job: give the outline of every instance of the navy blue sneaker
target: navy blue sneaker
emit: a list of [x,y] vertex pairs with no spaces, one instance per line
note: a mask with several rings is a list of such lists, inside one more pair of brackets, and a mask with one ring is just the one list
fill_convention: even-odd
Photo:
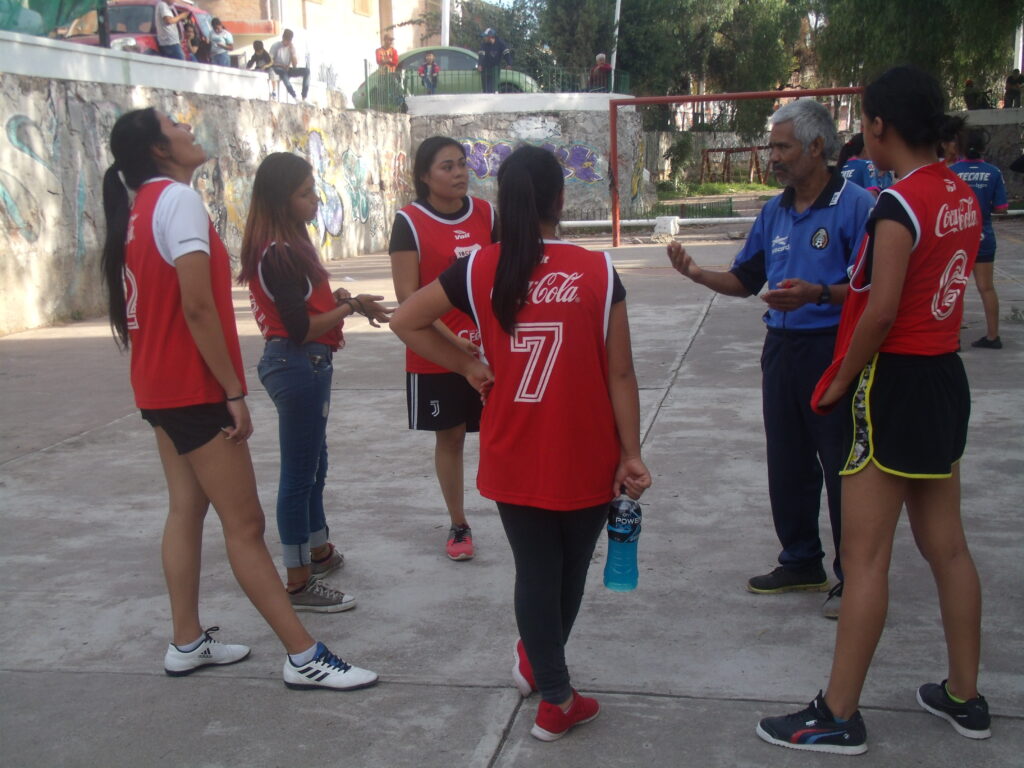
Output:
[[986,739],[991,736],[990,719],[987,702],[980,695],[963,703],[958,703],[949,698],[946,679],[941,684],[929,683],[922,685],[917,692],[917,701],[925,710],[948,721],[960,735],[973,739]]
[[867,751],[866,730],[862,717],[857,710],[848,720],[838,723],[824,701],[823,695],[821,690],[806,709],[789,715],[762,719],[756,729],[757,735],[765,741],[775,745],[794,749],[851,755],[858,755]]

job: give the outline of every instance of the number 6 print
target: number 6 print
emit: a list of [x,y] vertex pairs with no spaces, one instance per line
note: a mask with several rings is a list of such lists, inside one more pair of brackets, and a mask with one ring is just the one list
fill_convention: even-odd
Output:
[[562,343],[563,333],[563,322],[529,322],[517,324],[510,342],[511,352],[527,352],[529,356],[514,399],[515,402],[534,403],[541,402]]

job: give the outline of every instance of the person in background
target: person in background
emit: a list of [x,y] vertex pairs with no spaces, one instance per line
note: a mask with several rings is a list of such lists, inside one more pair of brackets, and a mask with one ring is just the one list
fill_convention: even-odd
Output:
[[[502,239],[453,265],[405,301],[396,312],[391,327],[411,349],[449,370],[458,371],[485,397],[477,487],[484,496],[495,501],[515,559],[515,618],[521,637],[514,645],[513,680],[523,697],[538,689],[542,698],[530,733],[541,741],[553,741],[600,714],[599,702],[573,689],[564,652],[582,601],[587,573],[598,536],[605,526],[610,501],[623,492],[636,499],[652,484],[640,453],[638,386],[633,366],[625,293],[608,253],[592,252],[558,239],[556,229],[564,201],[564,173],[554,154],[542,148],[523,145],[503,161],[498,172],[498,194]],[[487,362],[448,342],[436,322],[456,306],[476,320]]]
[[202,628],[199,615],[199,590],[204,521],[211,503],[221,521],[229,563],[240,586],[285,647],[283,681],[291,688],[357,689],[376,684],[377,674],[348,664],[310,636],[296,616],[264,542],[265,524],[247,441],[253,430],[232,301],[230,259],[198,193],[190,185],[195,172],[208,158],[188,127],[151,108],[125,112],[116,120],[109,137],[114,161],[103,178],[103,205],[107,228],[101,265],[108,295],[110,323],[120,346],[130,351],[131,384],[143,419],[152,426],[168,490],[169,506],[162,542],[162,562],[169,596],[173,635],[164,657],[165,673],[178,678],[206,666],[233,664],[250,656],[248,646],[220,643],[211,636],[217,627]]
[[185,60],[185,56],[181,43],[181,35],[177,24],[190,16],[189,11],[184,11],[176,15],[168,2],[158,2],[155,9],[156,29],[156,38],[160,55],[169,58]]
[[201,41],[197,35],[195,27],[191,22],[184,25],[184,36],[185,56],[186,60],[193,62],[199,62],[198,55],[201,45]]
[[1021,74],[1020,70],[1015,68],[1006,79],[1005,83],[1004,100],[1003,108],[1017,108],[1021,107],[1021,101],[1022,89],[1024,89],[1024,75]]
[[266,71],[270,71],[273,65],[273,60],[261,41],[258,40],[253,42],[253,55],[246,64],[246,68],[251,70]]
[[[877,197],[878,193],[892,184],[893,180],[891,172],[879,170],[867,155],[865,148],[862,134],[856,134],[843,148],[840,153],[841,163],[837,161],[837,165],[843,178],[864,188]],[[844,153],[848,148],[852,153],[843,158]]]
[[355,598],[326,585],[322,579],[344,566],[344,557],[330,541],[324,499],[328,466],[327,427],[331,401],[334,353],[344,345],[343,318],[359,312],[375,323],[388,321],[389,311],[377,303],[384,297],[363,294],[352,298],[344,288],[331,292],[328,275],[308,234],[307,224],[316,217],[318,199],[311,165],[297,155],[283,152],[269,154],[257,168],[242,245],[239,284],[248,285],[254,316],[267,344],[256,370],[279,414],[280,472],[277,501],[277,521],[287,575],[287,588],[294,610],[333,613],[355,608]]
[[612,67],[606,62],[606,54],[600,53],[596,55],[596,63],[591,69],[589,74],[588,83],[589,90],[593,92],[608,92],[611,82]]
[[974,280],[982,301],[986,324],[986,334],[971,343],[972,348],[1001,349],[1002,344],[999,332],[999,300],[994,285],[994,263],[997,242],[992,222],[992,214],[1005,214],[1008,208],[1008,200],[1003,176],[997,166],[984,161],[983,155],[988,143],[987,133],[981,128],[967,130],[964,140],[964,158],[951,164],[950,169],[974,191],[982,217],[982,237],[978,250],[973,272]]
[[212,19],[212,32],[210,40],[211,44],[211,61],[214,65],[230,67],[231,63],[229,53],[234,47],[233,35],[224,26],[220,19],[216,17]]
[[500,69],[510,67],[512,63],[512,55],[506,43],[498,37],[495,29],[487,27],[481,35],[482,39],[481,46],[478,52],[478,60],[477,69],[481,72],[482,88],[482,93],[497,93],[500,77]]
[[789,748],[852,755],[867,751],[866,727],[858,708],[869,667],[884,628],[889,598],[889,573],[895,532],[904,505],[918,550],[928,562],[936,585],[948,657],[947,680],[920,685],[916,699],[923,709],[947,721],[961,736],[980,740],[991,736],[988,704],[977,691],[981,638],[981,588],[961,522],[960,462],[965,448],[971,404],[970,388],[958,349],[964,294],[982,229],[971,190],[934,153],[946,117],[944,93],[932,75],[906,66],[889,70],[864,88],[862,126],[869,154],[880,167],[894,172],[900,181],[879,195],[853,266],[833,361],[815,388],[811,403],[816,412],[835,410],[847,423],[842,471],[844,591],[828,687],[799,712],[760,720],[755,732],[768,743]]
[[290,82],[290,77],[302,76],[302,100],[306,99],[308,94],[310,77],[310,71],[308,67],[299,67],[297,54],[294,42],[294,34],[292,30],[286,28],[282,34],[282,39],[271,46],[270,55],[273,61],[272,70],[281,80],[290,96],[295,100],[296,94]]
[[432,52],[426,54],[424,62],[418,69],[418,74],[424,87],[429,95],[434,95],[436,88],[440,71],[440,67],[435,60],[435,56]]
[[382,39],[382,45],[375,52],[376,62],[379,68],[387,72],[392,73],[396,71],[399,62],[398,53],[393,44],[394,38],[390,33],[385,33]]
[[[425,139],[417,149],[414,160],[413,177],[417,199],[400,210],[395,217],[389,247],[396,296],[401,303],[423,286],[432,283],[444,270],[496,240],[495,216],[492,206],[484,200],[468,195],[469,175],[464,146],[450,137],[436,136]],[[464,446],[466,433],[479,431],[481,404],[478,394],[463,377],[407,349],[406,356],[407,403],[410,429],[435,432],[434,467],[450,520],[445,550],[448,557],[456,561],[471,559],[475,554],[472,532],[464,511]],[[479,331],[469,315],[454,308],[435,324],[439,332],[455,347],[470,355],[478,354]]]

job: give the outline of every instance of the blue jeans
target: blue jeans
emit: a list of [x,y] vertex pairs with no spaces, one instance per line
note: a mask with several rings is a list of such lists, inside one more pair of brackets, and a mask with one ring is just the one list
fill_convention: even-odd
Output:
[[215,65],[227,67],[231,67],[230,55],[226,52],[221,53],[214,53],[211,57],[211,63]]
[[284,338],[270,338],[257,368],[259,378],[275,405],[279,415],[280,474],[276,514],[285,568],[296,568],[310,563],[310,548],[320,547],[329,540],[323,504],[323,492],[328,466],[326,428],[329,410],[333,370],[331,348],[315,342],[299,346]]
[[185,54],[179,42],[172,45],[162,45],[158,44],[160,55],[169,58],[181,60],[185,60]]

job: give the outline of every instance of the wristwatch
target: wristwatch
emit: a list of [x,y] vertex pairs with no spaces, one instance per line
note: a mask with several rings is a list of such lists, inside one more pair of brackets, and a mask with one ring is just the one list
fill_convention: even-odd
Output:
[[821,293],[816,303],[818,305],[822,305],[831,303],[831,292],[829,284],[821,283]]

